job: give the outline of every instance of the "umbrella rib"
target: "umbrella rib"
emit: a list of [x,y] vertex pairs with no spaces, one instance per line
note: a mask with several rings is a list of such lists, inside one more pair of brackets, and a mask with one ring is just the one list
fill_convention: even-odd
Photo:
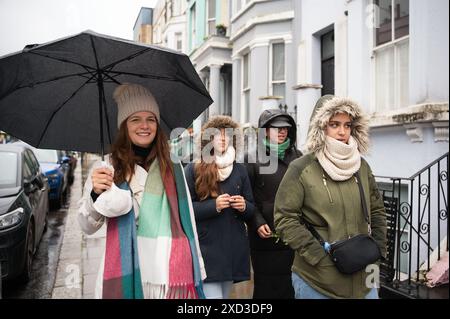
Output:
[[129,56],[125,57],[110,64],[102,68],[104,69],[101,70],[108,70],[108,72],[114,67],[118,64],[119,64],[127,60],[130,60],[151,50],[153,49],[151,48],[146,48]]
[[[103,113],[102,115],[103,107],[103,103],[102,96],[104,95],[103,90],[104,92],[103,79],[103,73],[99,66],[99,63],[96,49],[94,41],[94,38],[91,34],[90,39],[91,46],[94,54],[94,55],[96,63],[97,80],[97,84],[99,101],[99,107],[100,129],[100,138],[101,150],[101,154],[102,162],[104,159],[104,147],[103,126]],[[109,131],[108,134],[109,136]]]
[[129,75],[144,78],[149,78],[158,80],[177,81],[178,81],[178,79],[171,77],[164,76],[160,76],[145,74],[141,74],[129,72],[113,71],[109,71],[109,73],[113,73],[116,75]]
[[113,73],[117,75],[129,75],[143,78],[147,78],[159,80],[164,80],[176,82],[180,82],[198,93],[199,93],[204,96],[209,98],[209,96],[200,91],[195,87],[193,86],[188,82],[181,78],[163,76],[159,76],[144,74],[133,73],[129,72],[109,71],[109,73]]
[[[104,82],[112,83],[112,82],[120,85],[120,82],[118,81],[113,77],[106,73],[101,73],[103,74],[105,78],[104,79]],[[106,78],[110,79],[110,81],[106,81],[105,79]],[[116,74],[117,77],[120,74]]]
[[77,94],[91,79],[91,78],[84,83],[75,91],[72,94],[69,98],[68,98],[54,111],[53,112],[51,116],[47,122],[45,128],[42,133],[40,137],[38,142],[37,147],[39,147],[42,140],[51,122],[56,114],[61,110],[63,106]]
[[[48,80],[37,82],[30,84],[15,87],[5,93],[4,95],[0,96],[0,99],[2,99],[13,93],[18,90],[26,88],[30,88],[34,86],[51,82],[56,81],[67,78],[79,76],[81,77],[88,78],[86,75],[88,74],[92,74],[92,73],[88,71],[88,72],[73,74],[56,77]],[[89,80],[93,78],[91,77],[90,76]]]
[[106,120],[107,132],[109,143],[110,144],[112,144],[112,138],[111,140],[110,130],[109,115],[108,110],[106,104],[106,100],[104,88],[102,90],[102,105],[104,109]]
[[37,55],[43,57],[55,60],[66,63],[73,64],[80,66],[84,68],[89,72],[90,71],[96,71],[96,69],[92,67],[76,62],[68,60],[61,58],[54,57],[36,52],[34,51],[28,51],[28,53]]

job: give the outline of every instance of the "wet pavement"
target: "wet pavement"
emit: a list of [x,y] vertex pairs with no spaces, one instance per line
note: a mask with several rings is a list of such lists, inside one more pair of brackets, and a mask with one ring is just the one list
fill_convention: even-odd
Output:
[[22,284],[18,282],[14,281],[3,282],[3,299],[47,299],[51,298],[53,289],[63,236],[65,227],[65,223],[67,215],[67,207],[60,208],[62,209],[50,211],[48,217],[48,226],[47,230],[42,237],[38,249],[35,254],[33,261],[31,279],[27,284]]

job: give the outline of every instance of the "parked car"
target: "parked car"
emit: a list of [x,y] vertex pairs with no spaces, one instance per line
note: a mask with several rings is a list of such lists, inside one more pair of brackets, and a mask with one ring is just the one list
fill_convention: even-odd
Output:
[[67,192],[69,185],[70,160],[62,151],[42,149],[34,149],[35,153],[44,173],[48,179],[49,187],[50,185],[49,199],[56,208],[59,208],[65,203]]
[[70,158],[66,155],[64,151],[57,150],[41,149],[35,148],[23,142],[12,143],[14,144],[25,145],[33,150],[36,157],[41,166],[43,172],[48,179],[48,183],[50,188],[49,193],[49,198],[51,203],[55,208],[59,208],[64,204],[66,197],[68,186],[70,167]]
[[74,174],[76,167],[78,159],[77,157],[77,153],[72,151],[66,151],[66,155],[69,159],[69,177],[68,179],[69,185],[72,185],[74,180]]
[[0,249],[1,279],[10,279],[18,277],[23,281],[27,281],[30,277],[33,257],[47,224],[47,216],[49,209],[49,202],[48,197],[49,185],[32,150],[25,145],[3,144],[0,147]]

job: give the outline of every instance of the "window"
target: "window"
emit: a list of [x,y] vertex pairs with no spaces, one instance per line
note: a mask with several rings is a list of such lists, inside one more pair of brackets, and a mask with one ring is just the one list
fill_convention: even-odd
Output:
[[286,89],[285,70],[285,43],[274,43],[272,46],[272,80],[271,78],[272,95],[284,97],[280,102],[281,104],[285,104]]
[[246,122],[249,120],[250,108],[250,77],[249,79],[250,73],[250,59],[249,54],[245,54],[243,58],[243,86],[244,108],[244,122]]
[[335,95],[335,53],[334,34],[334,30],[324,34],[321,38],[321,81],[323,86],[322,91],[322,96],[329,94]]
[[170,2],[166,2],[165,5],[165,22],[168,22],[169,20],[172,16],[172,3]]
[[193,49],[195,48],[196,38],[196,10],[195,3],[191,8],[190,16],[191,18],[191,49]]
[[12,152],[0,151],[0,189],[4,188],[15,187],[18,185],[17,173],[18,165],[18,158],[17,153]]
[[234,0],[234,7],[233,11],[235,15],[236,14],[248,4],[252,0]]
[[178,32],[176,33],[175,33],[176,49],[176,50],[181,52],[182,50],[182,33]]
[[[376,46],[384,44],[400,38],[409,35],[409,0],[376,0],[375,3],[377,6],[379,11],[378,16],[378,27],[376,31]],[[392,17],[396,17],[393,20]]]
[[208,6],[207,13],[208,11],[207,20],[207,34],[210,35],[215,35],[216,33],[215,26],[216,28],[216,0],[208,0],[207,3],[207,8]]
[[375,46],[374,50],[375,64],[375,103],[377,112],[405,107],[409,105],[409,0],[374,0],[379,9],[377,27],[375,34]]
[[234,12],[236,13],[239,12],[242,7],[242,0],[235,0],[235,8]]
[[183,0],[173,0],[172,3],[172,14],[173,16],[177,16],[181,15],[182,8],[181,7],[181,1]]
[[27,152],[24,152],[23,157],[24,161],[23,162],[23,176],[25,181],[30,182],[32,182],[31,181],[35,175],[33,164]]
[[28,150],[28,154],[32,164],[34,168],[34,174],[37,174],[40,170],[40,165],[38,161],[33,152],[29,151]]

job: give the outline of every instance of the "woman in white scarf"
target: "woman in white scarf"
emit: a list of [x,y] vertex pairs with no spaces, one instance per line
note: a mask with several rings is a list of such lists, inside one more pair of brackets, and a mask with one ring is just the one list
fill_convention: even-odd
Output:
[[209,120],[203,127],[201,137],[202,141],[202,158],[200,163],[189,164],[185,169],[186,178],[192,198],[199,237],[200,247],[205,263],[207,277],[204,282],[203,289],[207,299],[228,299],[233,283],[250,279],[250,257],[249,244],[245,224],[253,215],[254,205],[252,191],[246,168],[241,164],[235,162],[237,144],[241,139],[240,128],[229,116],[218,116]]
[[[369,230],[361,200],[364,199],[368,212],[372,236],[377,243],[383,256],[386,252],[386,221],[384,205],[369,165],[362,157],[368,150],[369,141],[368,136],[369,127],[368,122],[359,105],[352,100],[331,96],[325,96],[320,99],[316,105],[311,121],[306,145],[308,154],[290,164],[276,195],[274,214],[275,227],[281,238],[296,251],[292,268],[292,281],[297,299],[360,298],[373,299],[378,298],[376,287],[367,285],[367,278],[370,274],[362,270],[349,275],[339,273],[328,253],[329,244],[341,240],[360,234],[367,234]],[[313,227],[326,242],[322,245],[306,226],[306,222]],[[361,198],[358,183],[363,187],[365,196]]]

